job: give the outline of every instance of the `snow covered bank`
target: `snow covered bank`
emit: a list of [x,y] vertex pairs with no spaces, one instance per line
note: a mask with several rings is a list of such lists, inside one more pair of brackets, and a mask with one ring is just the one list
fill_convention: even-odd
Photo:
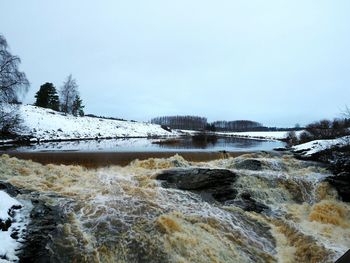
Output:
[[[226,133],[222,132],[218,132],[218,134],[222,134],[223,135],[239,137],[244,138],[256,139],[273,140],[281,140],[286,139],[288,135],[288,131],[271,131],[261,132],[258,131],[254,132],[230,132]],[[299,133],[298,131],[297,134]]]
[[310,156],[314,154],[333,147],[338,146],[340,147],[350,143],[350,136],[345,136],[340,138],[328,140],[315,140],[302,144],[291,147],[293,152],[302,154],[304,156]]
[[29,105],[20,105],[20,113],[24,121],[23,126],[24,128],[19,131],[19,135],[29,135],[34,137],[34,141],[38,140],[43,141],[63,140],[82,139],[108,138],[125,137],[152,137],[175,136],[179,134],[174,131],[170,132],[165,130],[159,125],[144,123],[127,121],[123,121],[90,117],[77,117],[70,115],[65,115],[62,113],[47,109]]
[[29,222],[29,210],[25,208],[23,204],[17,200],[11,197],[4,191],[0,191],[0,252],[0,262],[14,262],[19,260],[16,253],[24,240],[23,238],[25,229]]
[[[213,133],[219,136],[229,136],[243,138],[251,139],[264,140],[283,140],[287,138],[289,132],[287,131],[265,131],[267,132],[259,131],[254,131],[250,132],[215,132]],[[193,135],[198,132],[195,131],[183,130],[181,131],[187,134]],[[299,136],[299,134],[303,131],[296,131],[296,135]]]

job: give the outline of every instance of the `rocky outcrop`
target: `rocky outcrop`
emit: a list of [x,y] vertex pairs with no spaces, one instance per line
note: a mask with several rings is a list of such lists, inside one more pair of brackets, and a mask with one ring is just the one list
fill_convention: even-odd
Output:
[[316,153],[306,158],[301,157],[303,156],[297,155],[298,159],[304,159],[316,161],[321,162],[327,164],[328,168],[334,175],[327,178],[326,180],[334,187],[335,187],[341,199],[346,202],[350,202],[350,145],[342,147],[336,146]]
[[[201,196],[204,201],[211,202],[217,201],[226,205],[233,205],[241,208],[246,211],[254,211],[258,213],[269,208],[267,206],[254,200],[249,193],[243,193],[238,196],[238,191],[235,189],[234,184],[239,175],[229,170],[219,169],[190,168],[192,169],[174,169],[165,171],[158,175],[157,179],[162,181],[162,186],[168,188],[175,188],[183,190],[188,190]],[[248,160],[243,167],[256,168],[261,165],[251,160]]]
[[48,260],[54,256],[50,254],[49,249],[47,245],[51,243],[51,237],[55,235],[57,225],[63,222],[62,211],[57,207],[48,205],[39,200],[32,200],[34,207],[31,212],[30,217],[31,217],[31,221],[27,228],[27,234],[25,238],[25,242],[22,247],[20,255],[20,262],[47,262],[51,260]]
[[232,188],[232,183],[236,180],[237,176],[236,174],[228,170],[218,169],[211,169],[193,168],[191,169],[174,169],[165,171],[157,176],[157,179],[163,181],[162,186],[169,188],[175,188],[183,190],[189,190],[196,193],[200,194],[204,200],[209,201],[213,201],[215,200],[221,202],[235,198],[237,194],[236,190]]
[[[10,196],[15,197],[19,194],[26,194],[31,202],[33,207],[30,213],[30,221],[25,230],[25,234],[21,236],[21,241],[22,245],[17,255],[20,262],[49,262],[51,257],[48,245],[51,241],[51,237],[56,234],[56,229],[58,224],[63,223],[63,213],[62,209],[56,206],[50,206],[40,199],[39,195],[33,192],[19,189],[8,183],[0,181],[0,190],[7,192]],[[19,233],[10,234],[13,239],[18,239]],[[19,207],[15,207],[12,209],[20,209]]]
[[329,177],[326,179],[332,186],[336,188],[339,196],[341,197],[342,201],[349,202],[350,202],[350,172],[343,172],[331,177]]
[[341,149],[335,153],[332,154],[332,158],[330,162],[330,168],[336,176],[328,177],[327,181],[337,189],[338,193],[342,200],[346,202],[350,202],[350,146]]

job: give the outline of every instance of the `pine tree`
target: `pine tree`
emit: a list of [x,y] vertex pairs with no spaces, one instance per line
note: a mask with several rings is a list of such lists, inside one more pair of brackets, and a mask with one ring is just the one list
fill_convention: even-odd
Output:
[[59,109],[59,97],[58,97],[56,89],[52,83],[47,82],[40,87],[39,91],[35,94],[36,101],[34,105],[37,106],[45,108],[49,108],[58,111]]
[[83,108],[86,107],[82,105],[82,99],[80,99],[79,95],[76,95],[74,101],[73,100],[72,110],[72,114],[75,116],[84,116],[84,113]]

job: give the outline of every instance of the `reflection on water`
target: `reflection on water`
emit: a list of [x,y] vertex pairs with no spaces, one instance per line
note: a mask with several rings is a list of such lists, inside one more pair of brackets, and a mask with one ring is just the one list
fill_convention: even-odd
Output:
[[186,138],[170,139],[157,139],[137,138],[115,139],[93,140],[76,141],[48,142],[35,144],[27,146],[0,148],[0,150],[31,151],[35,152],[44,151],[89,151],[93,152],[97,151],[106,152],[119,152],[138,151],[142,152],[155,151],[232,151],[268,151],[275,148],[284,147],[285,143],[278,141],[269,141],[248,139],[228,137],[219,137],[214,140],[198,140],[191,137],[184,137]]

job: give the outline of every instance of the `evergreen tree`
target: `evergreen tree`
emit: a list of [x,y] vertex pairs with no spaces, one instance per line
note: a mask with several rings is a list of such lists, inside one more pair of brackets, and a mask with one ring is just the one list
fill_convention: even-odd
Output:
[[39,91],[35,94],[36,101],[34,105],[37,106],[45,108],[49,108],[58,111],[59,109],[59,97],[58,97],[56,89],[52,83],[47,82],[41,86]]
[[72,114],[75,116],[84,116],[84,113],[83,108],[86,106],[83,106],[82,101],[82,99],[80,99],[79,95],[76,95],[74,101],[73,100],[72,110]]

